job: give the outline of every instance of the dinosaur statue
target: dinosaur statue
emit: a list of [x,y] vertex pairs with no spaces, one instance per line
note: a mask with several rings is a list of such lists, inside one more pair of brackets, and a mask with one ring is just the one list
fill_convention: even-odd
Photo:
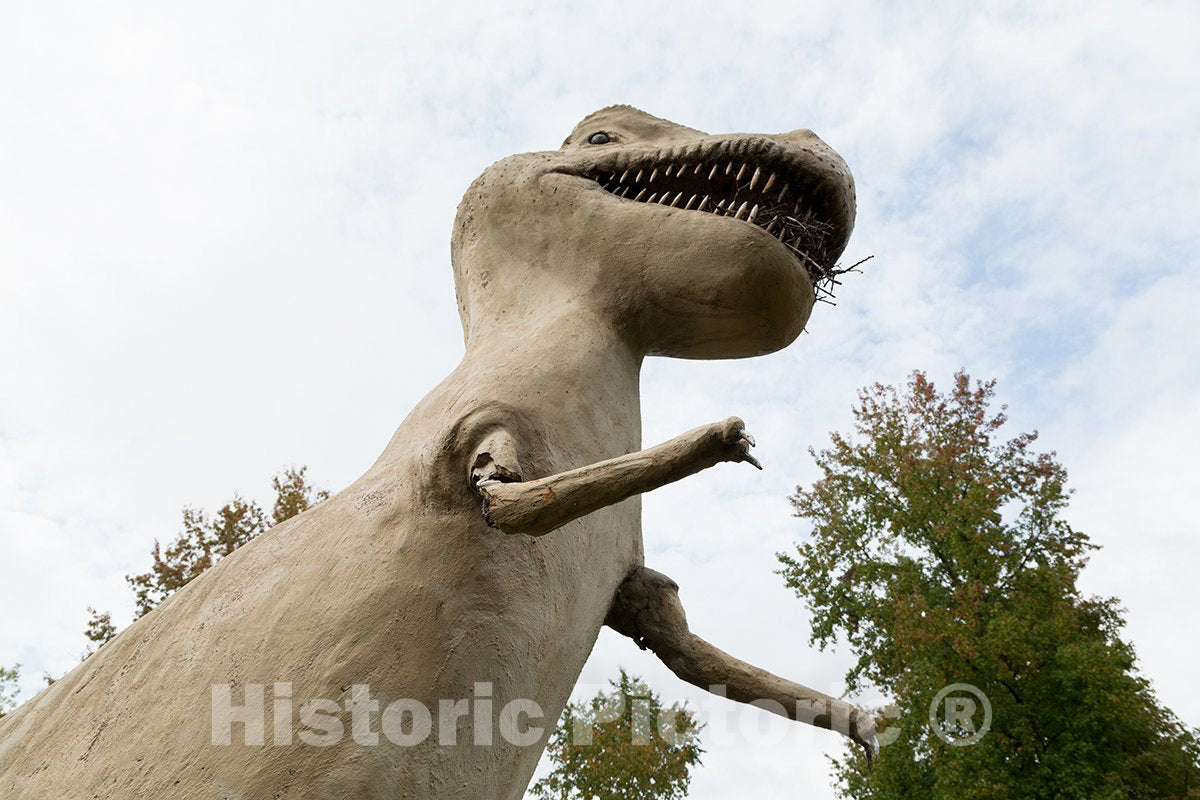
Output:
[[[467,352],[458,367],[409,414],[372,467],[344,491],[243,546],[132,625],[48,689],[0,722],[0,796],[7,798],[521,798],[552,729],[604,623],[652,651],[683,680],[740,701],[771,700],[780,714],[845,733],[871,751],[875,722],[852,706],[741,662],[689,632],[675,582],[644,566],[639,494],[724,462],[750,462],[753,441],[736,417],[705,426],[649,449],[640,449],[639,371],[645,355],[706,359],[749,357],[785,348],[802,331],[814,304],[814,282],[829,274],[852,229],[855,206],[852,178],[840,157],[807,129],[779,135],[708,135],[620,105],[586,116],[557,151],[511,156],[490,167],[470,186],[458,210],[450,249]],[[439,721],[438,733],[408,743],[378,737],[371,697],[422,704]],[[494,711],[520,698],[534,701],[544,716],[519,718],[521,732],[538,720],[547,732],[523,743],[490,732]],[[308,723],[345,732],[315,745],[292,739],[293,706],[320,697],[335,710]],[[262,726],[237,715],[265,685],[276,703],[264,745],[246,744]],[[227,687],[233,708],[216,711],[218,685]],[[216,734],[220,715],[233,742],[224,745]],[[347,716],[350,706],[365,711],[366,724]],[[399,724],[417,732],[417,713]]]

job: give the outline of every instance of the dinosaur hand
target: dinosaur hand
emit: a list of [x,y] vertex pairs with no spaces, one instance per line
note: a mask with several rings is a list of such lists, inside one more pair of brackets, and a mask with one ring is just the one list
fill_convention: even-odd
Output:
[[872,767],[878,754],[880,745],[877,736],[877,724],[874,718],[865,713],[852,721],[851,739],[863,748],[868,768]]
[[761,470],[762,466],[755,457],[750,454],[750,450],[755,444],[754,438],[746,432],[744,423],[739,417],[731,417],[723,421],[712,425],[711,430],[715,435],[719,449],[718,461],[746,462]]

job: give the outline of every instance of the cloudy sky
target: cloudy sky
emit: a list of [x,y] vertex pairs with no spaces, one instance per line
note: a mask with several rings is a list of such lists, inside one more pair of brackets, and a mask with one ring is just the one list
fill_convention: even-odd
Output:
[[[122,575],[145,568],[153,539],[173,536],[184,504],[214,508],[236,491],[268,501],[269,477],[286,464],[307,464],[319,485],[341,489],[369,466],[407,410],[454,366],[462,351],[448,260],[450,225],[461,192],[489,163],[512,152],[554,149],[583,114],[618,101],[709,132],[815,130],[846,157],[859,182],[859,222],[846,257],[875,257],[788,351],[746,362],[647,362],[643,402],[647,443],[734,413],[747,419],[766,472],[726,465],[646,497],[647,562],[679,580],[694,630],[742,657],[820,688],[837,690],[849,655],[809,647],[805,610],[773,573],[776,553],[805,532],[785,498],[814,472],[804,449],[847,425],[856,388],[872,381],[900,382],[916,367],[945,383],[956,368],[996,378],[1016,429],[1037,428],[1071,471],[1076,496],[1068,518],[1102,547],[1083,578],[1087,591],[1120,597],[1128,611],[1127,631],[1162,699],[1192,724],[1200,724],[1194,577],[1200,564],[1196,499],[1200,473],[1200,361],[1194,322],[1200,302],[1200,197],[1198,4],[979,4],[723,3],[665,6],[610,2],[561,6],[505,4],[220,3],[9,7],[0,43],[0,662],[21,662],[25,697],[78,662],[89,603],[127,623],[133,602]],[[719,736],[714,726],[693,798],[831,796],[823,753],[839,749],[832,735],[798,729],[773,744]],[[626,665],[670,697],[701,699],[628,641],[604,633],[581,680],[594,686]]]

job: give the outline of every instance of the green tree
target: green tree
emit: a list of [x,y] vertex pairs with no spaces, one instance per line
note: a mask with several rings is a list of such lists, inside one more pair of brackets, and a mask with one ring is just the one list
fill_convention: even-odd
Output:
[[677,800],[686,796],[693,768],[700,763],[699,726],[694,714],[683,703],[665,707],[658,696],[644,682],[621,669],[618,680],[610,681],[611,691],[601,691],[586,702],[567,705],[560,724],[549,741],[546,752],[555,768],[531,787],[531,795],[542,800]]
[[[780,554],[782,576],[813,611],[813,640],[821,646],[844,640],[858,659],[845,677],[852,690],[873,685],[895,699],[895,712],[874,771],[866,771],[862,756],[852,749],[835,762],[840,796],[893,800],[904,798],[1183,798],[1200,796],[1200,747],[1196,733],[1158,703],[1146,679],[1136,671],[1133,648],[1119,637],[1123,621],[1116,600],[1083,596],[1075,585],[1092,544],[1061,517],[1068,503],[1067,473],[1052,453],[1034,453],[1035,432],[1003,439],[1004,407],[993,413],[994,382],[974,383],[960,371],[949,393],[939,393],[923,373],[915,372],[904,394],[878,384],[861,392],[854,412],[856,435],[833,434],[830,448],[813,453],[821,478],[792,497],[796,515],[809,521],[813,530],[794,555]],[[973,746],[953,746],[935,734],[929,723],[930,705],[941,688],[960,681],[982,689],[992,708],[991,730]],[[981,726],[983,708],[949,737]]]
[[19,690],[18,682],[20,665],[19,663],[10,668],[0,666],[0,717],[4,716],[16,707],[16,696]]

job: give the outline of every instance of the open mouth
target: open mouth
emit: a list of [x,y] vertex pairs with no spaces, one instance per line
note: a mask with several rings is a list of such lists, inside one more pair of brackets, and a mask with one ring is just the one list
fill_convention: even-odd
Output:
[[609,193],[628,201],[666,206],[683,210],[732,218],[757,226],[778,240],[804,266],[814,286],[836,274],[835,262],[844,238],[833,220],[838,218],[832,207],[836,190],[830,178],[793,162],[781,148],[762,148],[757,152],[734,154],[714,152],[671,158],[656,153],[627,164],[601,166],[582,173]]

